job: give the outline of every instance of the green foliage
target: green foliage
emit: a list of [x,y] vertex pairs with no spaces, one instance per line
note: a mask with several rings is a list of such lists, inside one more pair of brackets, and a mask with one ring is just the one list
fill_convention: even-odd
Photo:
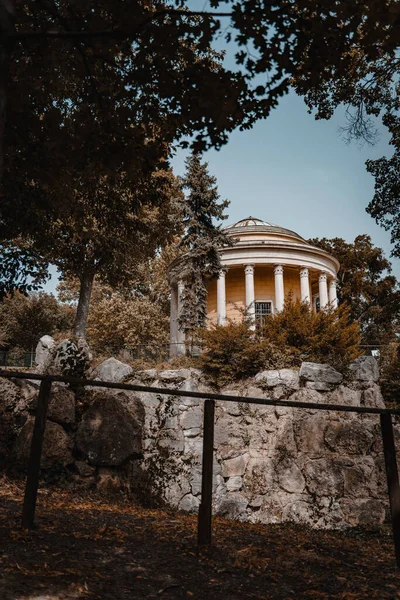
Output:
[[349,362],[361,354],[359,347],[359,330],[357,324],[349,324],[349,308],[341,307],[334,311],[321,311],[317,313],[310,311],[309,306],[289,297],[286,301],[284,310],[273,317],[266,319],[262,328],[252,332],[250,327],[251,323],[246,317],[239,322],[230,322],[225,326],[213,326],[209,329],[200,331],[200,339],[205,349],[200,359],[202,368],[206,376],[218,387],[230,382],[253,376],[261,370],[296,367],[303,361],[323,362],[328,363],[339,369],[344,369]]
[[6,296],[0,304],[0,328],[2,343],[4,347],[18,348],[30,351],[35,348],[38,341],[44,335],[54,335],[60,332],[68,331],[72,326],[74,315],[73,307],[58,302],[54,296],[44,293],[34,293],[27,296],[17,292],[12,296]]
[[206,279],[212,279],[218,276],[222,268],[218,249],[224,246],[232,245],[230,238],[217,223],[227,218],[223,211],[229,206],[229,201],[221,201],[216,184],[216,178],[208,174],[208,163],[202,163],[199,154],[194,153],[186,161],[186,174],[182,180],[183,188],[187,190],[183,211],[184,234],[180,246],[184,253],[176,264],[176,275],[184,284],[184,290],[182,294],[182,307],[178,321],[180,329],[190,336],[199,327],[203,326],[207,317],[207,302]]
[[393,341],[400,314],[400,288],[397,280],[391,273],[391,263],[384,255],[383,250],[373,245],[369,235],[358,235],[352,244],[340,238],[328,239],[311,239],[311,243],[329,252],[339,260],[341,266],[338,274],[337,287],[339,302],[347,304],[350,310],[350,320],[359,322],[362,338],[362,344],[368,345],[383,344]]
[[357,323],[350,323],[350,308],[342,304],[337,310],[323,310],[316,312],[309,310],[309,304],[287,297],[284,309],[273,318],[265,320],[261,335],[281,347],[287,347],[294,348],[300,352],[301,359],[316,362],[326,362],[340,370],[346,367],[349,362],[362,354],[359,347],[360,341],[359,327]]
[[269,368],[282,368],[295,365],[299,363],[298,353],[296,349],[281,347],[269,340],[262,338],[258,333],[254,334],[247,319],[244,319],[240,322],[229,321],[225,326],[215,325],[208,329],[199,330],[200,343],[204,346],[204,351],[199,358],[201,368],[208,379],[218,388],[231,382],[254,376],[261,370]]
[[[394,148],[394,152],[392,156],[388,158],[384,157],[376,160],[371,160],[367,161],[367,170],[375,177],[375,191],[374,196],[367,208],[367,212],[374,218],[376,222],[386,230],[391,232],[391,241],[394,246],[391,256],[400,257],[400,221],[399,217],[400,207],[400,116],[391,113],[386,116],[385,122],[392,136],[390,143]],[[397,106],[398,114],[400,110],[400,99],[398,99]]]
[[[177,255],[176,244],[165,247],[154,259],[144,261],[138,264],[135,278],[130,288],[113,288],[95,281],[93,288],[87,328],[87,341],[96,353],[117,353],[119,349],[133,350],[135,355],[138,345],[144,345],[137,353],[145,358],[152,356],[168,356],[169,348],[169,317],[170,311],[169,286],[167,271],[170,263]],[[79,295],[79,280],[68,278],[58,286],[59,297],[65,301],[76,303]]]
[[38,290],[49,277],[47,267],[47,263],[32,249],[21,243],[18,246],[19,240],[14,240],[14,243],[9,243],[0,245],[0,300],[4,298],[7,294],[11,294],[16,291],[26,293]]
[[169,316],[164,313],[156,303],[152,302],[149,297],[109,290],[104,289],[105,295],[101,301],[93,303],[88,319],[87,340],[97,351],[106,351],[113,348],[135,349],[138,345],[143,345],[144,356],[146,356],[146,349],[150,353],[167,353],[169,342]]

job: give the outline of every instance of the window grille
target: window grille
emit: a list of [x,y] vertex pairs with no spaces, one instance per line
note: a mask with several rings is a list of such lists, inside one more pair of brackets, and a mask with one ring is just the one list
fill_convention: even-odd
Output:
[[261,327],[263,325],[265,318],[272,315],[272,302],[255,302],[255,315],[256,325],[257,327]]

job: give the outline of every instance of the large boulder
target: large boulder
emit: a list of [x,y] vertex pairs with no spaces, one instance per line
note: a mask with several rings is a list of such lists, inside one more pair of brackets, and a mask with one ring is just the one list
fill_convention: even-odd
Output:
[[[64,425],[72,425],[75,421],[75,394],[66,386],[53,383],[50,394],[47,418],[51,421]],[[38,394],[37,394],[30,406],[32,410],[36,410]]]
[[158,375],[161,380],[166,381],[182,381],[189,378],[193,375],[196,370],[194,369],[179,369],[177,370],[167,370],[161,371]]
[[0,413],[13,410],[18,401],[20,397],[20,391],[18,387],[14,382],[7,378],[0,378]]
[[49,420],[53,421],[62,425],[72,425],[75,421],[75,395],[68,387],[53,384],[51,391],[47,416]]
[[101,466],[118,466],[130,458],[141,455],[142,449],[142,430],[144,422],[144,408],[139,399],[131,393],[126,393],[122,391],[116,392],[109,390],[95,392],[94,399],[90,407],[84,414],[76,435],[76,443],[79,450],[88,460],[91,464]]
[[128,378],[133,373],[133,369],[128,365],[112,357],[106,360],[101,363],[94,369],[92,374],[93,378],[102,381],[110,382],[115,383],[119,383]]
[[356,359],[351,363],[350,362],[349,368],[352,374],[352,378],[355,380],[366,381],[374,381],[374,382],[379,380],[379,369],[378,364],[376,360],[373,356],[363,356]]
[[16,410],[25,410],[26,407],[31,405],[39,393],[40,381],[38,380],[24,379],[14,378],[10,380],[19,390],[20,398],[16,407]]
[[224,497],[218,504],[216,512],[219,516],[236,520],[241,521],[246,520],[246,509],[248,505],[248,500],[242,495],[236,492],[231,492]]
[[268,387],[285,386],[287,388],[296,390],[299,389],[299,374],[298,370],[292,369],[280,369],[278,370],[269,370],[263,371],[259,373],[255,376],[255,380],[262,383]]
[[41,371],[45,369],[51,361],[52,356],[52,352],[55,345],[54,339],[48,335],[44,335],[39,341],[36,348],[35,355],[35,362],[38,367],[39,371]]
[[366,388],[363,392],[363,402],[366,407],[371,408],[385,408],[385,402],[380,389],[379,385],[375,383],[371,383],[370,387]]
[[309,382],[313,382],[327,384],[340,384],[343,378],[342,374],[337,371],[331,366],[327,364],[323,364],[308,362],[302,362],[300,370],[300,379]]
[[[47,421],[44,437],[41,461],[41,469],[53,469],[59,467],[64,467],[73,462],[72,451],[72,442],[70,438],[61,426],[55,423]],[[16,463],[19,467],[26,468],[27,466],[30,453],[32,436],[34,424],[34,418],[30,417],[26,422],[19,434],[14,445],[14,454]]]

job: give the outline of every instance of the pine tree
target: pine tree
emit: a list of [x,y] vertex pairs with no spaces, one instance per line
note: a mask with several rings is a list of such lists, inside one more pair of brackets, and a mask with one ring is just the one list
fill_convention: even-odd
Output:
[[177,267],[179,271],[179,278],[184,282],[184,290],[182,296],[182,307],[178,322],[179,327],[188,336],[193,336],[194,331],[198,328],[204,326],[207,315],[207,296],[206,281],[217,277],[223,268],[218,251],[222,246],[232,245],[232,241],[217,222],[227,219],[224,210],[229,206],[229,201],[225,200],[221,201],[215,178],[208,173],[208,163],[202,163],[200,154],[194,153],[186,159],[186,172],[182,180],[183,188],[188,191],[185,198],[184,215],[185,232],[180,245],[184,251]]

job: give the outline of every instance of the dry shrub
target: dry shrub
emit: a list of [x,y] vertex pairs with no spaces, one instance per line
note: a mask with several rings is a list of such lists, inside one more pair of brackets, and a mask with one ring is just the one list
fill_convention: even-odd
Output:
[[329,310],[313,313],[306,304],[288,297],[286,301],[284,310],[275,316],[266,319],[262,328],[252,331],[250,327],[250,321],[245,317],[239,322],[230,321],[224,326],[214,326],[200,332],[200,340],[204,350],[200,360],[203,371],[208,379],[218,388],[228,383],[253,376],[262,369],[290,368],[299,365],[303,360],[328,363],[340,370],[344,369],[350,361],[362,354],[359,347],[360,339],[358,323],[349,323],[349,309],[343,306],[336,310]]
[[238,323],[230,322],[224,326],[213,326],[209,329],[202,331],[200,335],[204,351],[200,357],[201,368],[208,380],[218,388],[228,383],[253,376],[261,370],[266,368],[273,369],[299,364],[299,354],[296,349],[288,347],[281,347],[251,330],[247,318]]
[[289,296],[286,300],[284,310],[273,318],[266,320],[261,334],[264,338],[273,341],[279,346],[288,346],[299,350],[302,360],[317,362],[328,363],[340,370],[344,369],[350,362],[362,354],[360,347],[360,330],[357,322],[350,322],[350,308],[343,304],[336,310],[332,309],[322,310],[317,313],[309,310],[309,305],[293,299]]

